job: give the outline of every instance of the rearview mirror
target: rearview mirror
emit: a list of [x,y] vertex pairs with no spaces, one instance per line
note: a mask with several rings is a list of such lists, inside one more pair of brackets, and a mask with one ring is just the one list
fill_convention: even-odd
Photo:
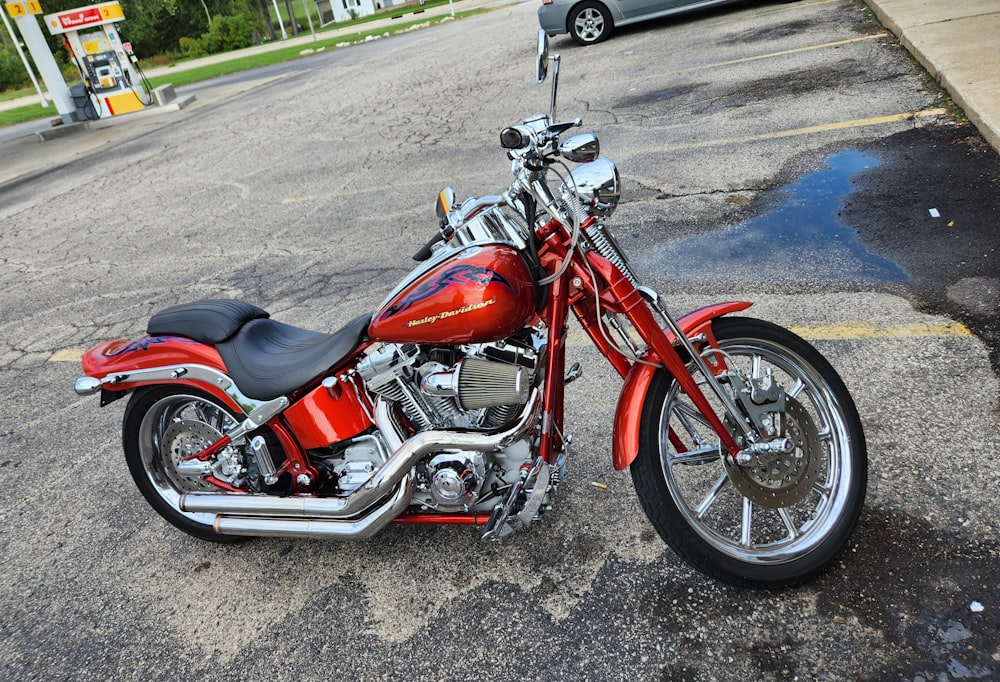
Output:
[[570,161],[580,163],[588,163],[596,159],[600,153],[600,146],[598,138],[593,133],[584,133],[575,135],[562,142],[559,147],[559,152],[562,156]]
[[438,218],[443,218],[450,212],[456,201],[456,191],[450,186],[442,189],[439,193],[436,204],[436,214]]
[[548,55],[548,37],[544,29],[539,29],[537,37],[537,52],[536,75],[536,82],[540,84],[544,83],[547,75],[549,58]]

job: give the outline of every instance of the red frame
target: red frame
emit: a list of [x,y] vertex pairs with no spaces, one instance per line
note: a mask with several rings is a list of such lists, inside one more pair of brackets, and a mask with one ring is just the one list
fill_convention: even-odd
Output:
[[[616,409],[612,459],[616,469],[626,468],[637,455],[641,407],[656,367],[633,362],[614,349],[601,332],[597,299],[601,309],[624,315],[648,346],[645,359],[662,365],[675,379],[716,432],[731,455],[735,457],[740,448],[714,412],[675,346],[672,334],[662,329],[639,291],[611,262],[594,252],[586,252],[586,266],[571,249],[572,238],[562,224],[553,219],[536,230],[540,262],[546,272],[557,272],[567,257],[572,259],[562,276],[551,282],[546,303],[539,316],[549,329],[539,454],[549,465],[555,465],[564,448],[563,427],[567,319],[570,309],[595,345],[625,381]],[[291,396],[292,406],[268,422],[287,457],[278,474],[291,474],[293,494],[309,493],[308,486],[298,483],[304,473],[314,482],[319,477],[304,451],[347,439],[371,427],[372,406],[366,393],[341,380],[332,391],[320,385],[321,377]],[[143,369],[195,363],[227,373],[216,348],[179,337],[146,337],[135,342],[119,339],[96,346],[83,355],[83,370],[89,376],[107,376]],[[678,320],[678,325],[687,338],[703,333],[708,344],[716,346],[710,322],[721,315],[750,307],[750,302],[731,302],[700,309]],[[489,515],[470,513],[403,513],[395,523],[485,525]],[[468,327],[450,319],[433,331],[444,336],[426,339],[428,343],[458,342],[456,335],[468,334]],[[199,381],[179,379],[177,383],[199,387],[240,411],[232,398],[218,387]],[[192,458],[206,459],[229,444],[228,435]],[[372,329],[390,335],[401,333],[399,323],[374,325]],[[145,384],[140,381],[105,386],[110,391],[125,391]],[[520,319],[526,302],[499,305]],[[504,260],[502,271],[520,280],[518,268]],[[531,301],[533,288],[518,282],[520,296]],[[468,300],[457,287],[456,307],[468,305]],[[485,258],[497,259],[508,251],[486,250]],[[720,357],[711,362],[716,374],[726,369]],[[407,321],[426,312],[419,306],[412,306]],[[233,490],[225,482],[206,479],[225,490]],[[485,284],[472,294],[483,300]],[[590,216],[581,226],[584,230],[596,220]],[[337,376],[334,368],[325,376]]]
[[[537,236],[542,245],[539,254],[543,267],[550,272],[556,271],[567,257],[574,257],[563,276],[552,284],[549,300],[542,316],[549,329],[549,351],[545,391],[545,414],[541,452],[548,463],[553,464],[561,448],[563,409],[564,343],[567,307],[571,307],[577,319],[594,344],[622,377],[629,378],[638,366],[648,368],[637,373],[634,381],[627,381],[619,402],[615,420],[616,443],[614,462],[616,468],[623,468],[634,459],[636,450],[629,451],[632,441],[637,441],[638,417],[654,368],[630,361],[612,348],[600,330],[596,299],[604,310],[624,314],[649,347],[646,359],[659,362],[671,373],[720,438],[730,455],[734,457],[741,449],[714,411],[690,372],[668,333],[661,328],[646,302],[632,283],[607,259],[592,251],[586,254],[589,270],[570,252],[571,238],[559,222],[553,219],[538,230]],[[715,345],[709,322],[719,315],[749,307],[750,303],[736,302],[703,309],[686,317],[680,326],[684,335],[705,332],[709,344]],[[597,220],[590,216],[580,227],[584,230]],[[713,369],[718,373],[725,369],[720,360]],[[624,441],[618,441],[623,432]]]

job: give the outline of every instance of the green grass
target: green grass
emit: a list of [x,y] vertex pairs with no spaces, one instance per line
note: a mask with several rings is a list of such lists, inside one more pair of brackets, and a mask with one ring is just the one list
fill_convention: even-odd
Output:
[[[327,38],[320,38],[314,42],[235,58],[221,62],[165,74],[149,79],[153,88],[170,83],[176,87],[206,80],[219,76],[310,56],[302,52],[309,50],[335,50],[340,43],[357,43],[372,35],[394,34],[410,27],[428,22],[432,25],[440,23],[451,16],[420,18],[387,27]],[[59,117],[54,105],[44,108],[35,104],[0,112],[0,127],[50,117]],[[456,13],[456,19],[490,11],[486,7]],[[25,89],[15,95],[5,94],[2,99],[33,94],[34,89]],[[445,4],[448,0],[442,0],[436,4]],[[346,24],[333,25],[340,29]],[[424,7],[432,6],[430,1]]]
[[5,101],[31,95],[38,92],[32,87],[27,87],[16,90],[11,90],[0,93],[0,101]]
[[[313,28],[318,32],[346,28],[393,16],[410,14],[448,4],[450,0],[428,0],[422,5],[407,5],[381,10],[372,15],[348,21],[334,23],[321,28],[317,14],[312,14]],[[292,4],[295,16],[302,30],[299,35],[309,35],[308,22],[305,17],[305,13],[301,11],[301,1],[293,0]],[[285,23],[286,31],[291,37],[291,31],[283,1],[279,0],[278,4],[282,19]],[[280,31],[272,7],[270,11],[276,32]]]
[[28,121],[40,119],[49,117],[58,118],[59,115],[54,105],[44,108],[37,104],[8,110],[0,111],[0,127],[12,125]]

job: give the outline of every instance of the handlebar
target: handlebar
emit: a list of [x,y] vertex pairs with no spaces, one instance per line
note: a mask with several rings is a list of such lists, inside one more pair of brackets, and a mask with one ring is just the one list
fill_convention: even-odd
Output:
[[443,234],[439,232],[432,237],[417,253],[412,256],[412,260],[420,262],[428,260],[431,256],[433,252],[433,246],[438,243],[444,241],[445,238]]
[[514,162],[514,173],[516,178],[510,190],[515,193],[519,190],[528,190],[544,210],[567,226],[572,226],[576,216],[566,211],[557,197],[553,195],[545,181],[544,172],[548,165],[561,156],[560,136],[570,129],[581,125],[582,119],[578,117],[569,121],[551,123],[547,115],[541,114],[525,119],[522,124],[508,127],[501,131],[501,146],[508,149],[508,155]]
[[527,119],[521,124],[508,127],[501,131],[501,146],[506,149],[514,156],[524,156],[534,150],[543,156],[550,154],[558,154],[558,141],[561,134],[574,127],[581,125],[582,119],[578,117],[570,121],[555,123],[550,123],[547,115],[538,115]]
[[547,185],[545,170],[562,155],[572,161],[590,160],[596,156],[597,142],[594,136],[587,142],[592,145],[593,154],[589,159],[577,158],[572,152],[581,146],[572,144],[565,148],[560,147],[560,135],[582,124],[582,118],[552,124],[548,115],[541,114],[528,118],[521,124],[507,127],[500,132],[501,146],[508,150],[508,156],[513,162],[514,181],[503,195],[468,199],[459,207],[453,207],[442,217],[440,229],[412,258],[418,262],[427,261],[433,254],[437,244],[449,241],[457,229],[482,209],[501,204],[518,205],[517,197],[527,194],[546,212],[575,232],[582,218],[574,206],[565,204]]

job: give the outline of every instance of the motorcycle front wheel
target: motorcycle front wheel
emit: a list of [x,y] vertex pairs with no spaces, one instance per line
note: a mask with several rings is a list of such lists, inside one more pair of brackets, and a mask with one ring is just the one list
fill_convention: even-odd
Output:
[[[238,418],[232,411],[207,394],[191,388],[167,386],[137,388],[126,407],[123,423],[123,445],[126,461],[133,480],[146,500],[163,518],[182,531],[200,539],[218,542],[238,542],[247,538],[219,534],[213,529],[214,514],[184,512],[180,508],[180,495],[189,492],[219,492],[218,488],[205,482],[202,475],[185,469],[182,463],[186,458],[206,448],[239,423]],[[220,453],[219,471],[237,472],[242,465],[241,454],[232,446]]]
[[[715,432],[666,370],[656,372],[643,403],[639,451],[630,471],[644,512],[665,542],[688,563],[714,578],[739,586],[772,588],[794,585],[810,579],[827,567],[846,545],[861,513],[867,485],[867,452],[862,426],[851,396],[835,370],[815,348],[788,330],[762,321],[745,318],[719,318],[712,327],[720,355],[730,369],[741,368],[745,376],[762,377],[769,371],[785,392],[785,432],[795,445],[790,453],[756,458],[747,466],[736,465]],[[707,386],[704,391],[720,419],[736,430]],[[704,386],[704,377],[691,366],[697,380]]]

